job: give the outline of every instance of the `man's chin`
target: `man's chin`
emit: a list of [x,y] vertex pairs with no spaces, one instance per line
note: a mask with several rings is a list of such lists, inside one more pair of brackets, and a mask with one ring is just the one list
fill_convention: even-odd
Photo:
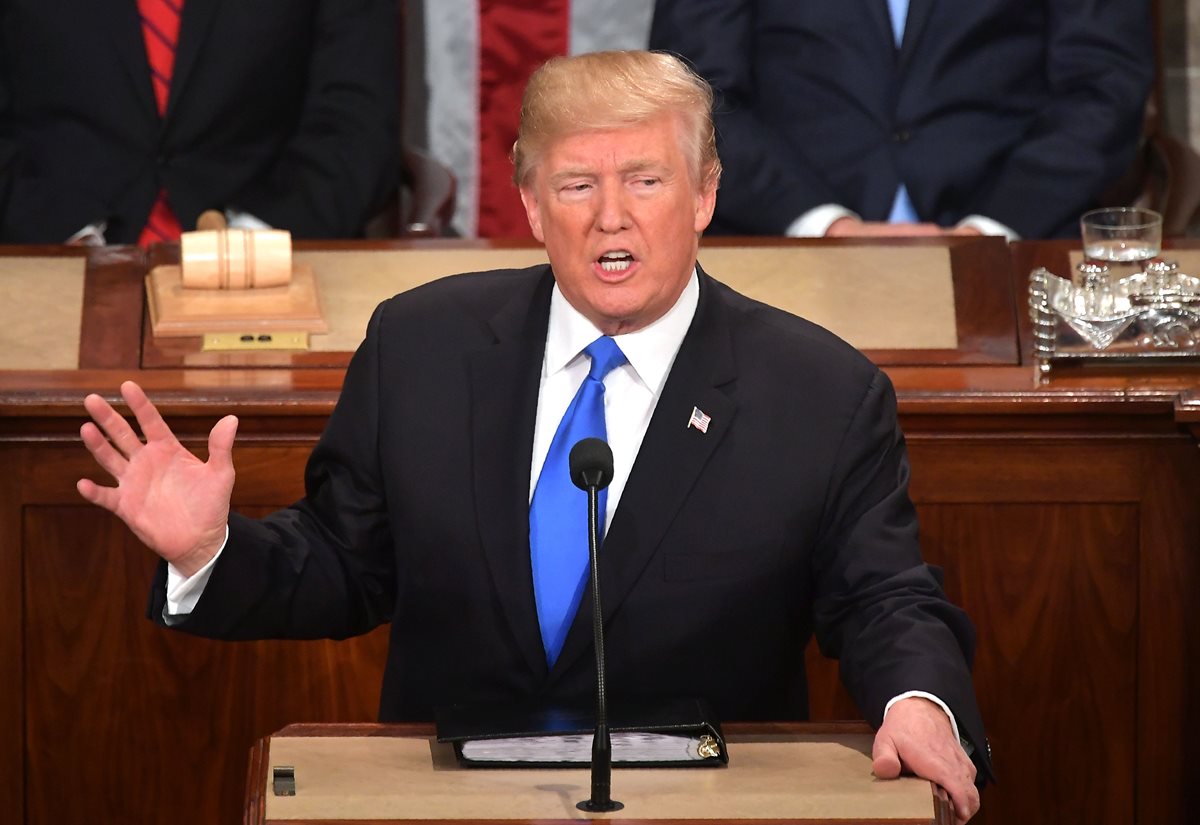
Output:
[[643,319],[645,312],[644,308],[634,305],[607,303],[602,303],[590,305],[589,311],[583,313],[606,335],[612,336],[632,332],[645,326],[649,322]]

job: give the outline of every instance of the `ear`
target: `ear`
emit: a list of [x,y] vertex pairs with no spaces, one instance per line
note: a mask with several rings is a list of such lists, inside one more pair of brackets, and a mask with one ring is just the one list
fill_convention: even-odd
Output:
[[717,184],[714,180],[702,184],[700,190],[696,193],[694,230],[698,235],[704,231],[710,223],[714,212],[717,193]]
[[537,197],[532,188],[522,185],[519,190],[521,199],[525,209],[529,225],[533,235],[537,241],[544,243],[545,241],[541,223],[540,210]]

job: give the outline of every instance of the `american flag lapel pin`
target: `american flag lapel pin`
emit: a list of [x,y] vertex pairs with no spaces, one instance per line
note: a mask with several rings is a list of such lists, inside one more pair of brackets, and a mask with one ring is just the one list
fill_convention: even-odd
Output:
[[710,416],[706,414],[697,407],[693,407],[688,424],[689,428],[694,427],[702,433],[706,433],[711,420]]

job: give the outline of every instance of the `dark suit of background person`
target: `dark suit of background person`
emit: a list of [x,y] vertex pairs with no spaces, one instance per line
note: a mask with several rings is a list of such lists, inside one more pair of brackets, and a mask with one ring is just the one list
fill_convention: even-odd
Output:
[[[880,371],[842,341],[806,321],[745,298],[701,273],[699,306],[666,383],[600,552],[611,701],[639,695],[704,696],[725,720],[800,719],[808,714],[803,651],[814,629],[825,653],[840,658],[842,678],[867,719],[878,727],[887,701],[906,690],[925,690],[945,700],[979,756],[986,748],[969,672],[975,637],[966,616],[944,599],[938,573],[920,560],[916,514],[907,493],[908,465],[890,383]],[[229,540],[194,611],[171,624],[191,633],[228,639],[346,637],[392,621],[380,713],[382,721],[428,720],[435,706],[456,702],[593,701],[595,678],[587,595],[552,670],[547,671],[531,580],[528,511],[533,430],[553,280],[544,266],[449,278],[395,297],[379,307],[348,370],[343,393],[306,470],[306,499],[259,522],[232,515]],[[163,622],[165,562],[152,591],[149,616]],[[712,417],[707,433],[686,426],[694,406]]]
[[88,224],[106,220],[109,243],[134,243],[161,188],[165,187],[183,228],[192,228],[203,209],[233,207],[301,237],[353,237],[395,186],[398,142],[396,24],[395,0],[185,0],[178,49],[165,122],[157,114],[136,0],[0,0],[0,241],[60,243]]
[[896,49],[886,0],[657,0],[650,46],[682,55],[715,87],[719,151],[726,169],[713,226],[719,232],[780,235],[800,215],[821,204],[840,204],[869,221],[886,221],[899,185],[905,184],[919,219],[951,227],[968,215],[983,215],[1028,238],[1078,235],[1078,217],[1133,161],[1155,63],[1147,0],[911,0],[901,49]]

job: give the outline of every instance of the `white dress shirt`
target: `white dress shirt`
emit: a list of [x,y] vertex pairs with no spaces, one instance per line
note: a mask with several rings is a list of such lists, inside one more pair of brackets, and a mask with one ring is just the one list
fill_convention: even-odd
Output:
[[[626,363],[611,370],[604,380],[604,401],[607,438],[614,460],[614,475],[607,492],[605,525],[610,525],[646,431],[676,356],[694,316],[699,296],[698,280],[694,270],[679,299],[665,315],[641,330],[613,337],[627,359]],[[564,413],[589,372],[590,360],[582,351],[603,333],[568,302],[556,285],[552,292],[546,345],[541,375],[534,436],[529,493],[530,502],[552,441]]]

